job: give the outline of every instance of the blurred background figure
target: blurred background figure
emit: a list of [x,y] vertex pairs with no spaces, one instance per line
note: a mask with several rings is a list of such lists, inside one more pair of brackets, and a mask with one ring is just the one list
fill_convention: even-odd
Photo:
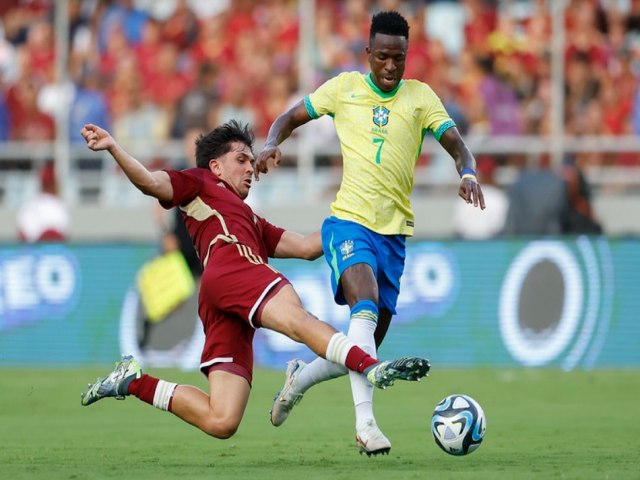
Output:
[[591,203],[591,193],[585,178],[573,157],[567,157],[560,169],[553,169],[549,167],[525,168],[511,187],[508,196],[509,206],[503,234],[508,235],[561,235],[602,234],[603,229],[595,217]]
[[16,218],[20,240],[29,243],[48,241],[58,242],[67,240],[70,234],[71,220],[69,212],[64,202],[58,197],[58,189],[53,162],[48,160],[40,171],[40,190],[37,195],[22,206],[18,211]]
[[[156,204],[155,207],[155,213],[161,232],[161,249],[163,253],[177,251],[181,252],[195,280],[198,282],[202,274],[202,268],[194,247],[193,242],[187,231],[180,209],[176,207],[168,211]],[[179,163],[178,168],[183,169],[196,167],[195,158],[195,142],[197,138],[209,130],[195,126],[190,126],[185,130],[183,138],[184,154],[184,159]]]
[[574,157],[568,157],[565,161],[562,170],[562,175],[565,183],[568,206],[566,210],[566,215],[563,233],[570,234],[602,234],[603,230],[600,222],[596,219],[591,202],[591,190],[586,180],[582,171],[576,163]]
[[[198,319],[198,288],[203,270],[191,238],[185,225],[180,208],[175,207],[167,211],[156,202],[153,206],[153,212],[160,234],[159,251],[147,261],[138,274],[138,287],[144,307],[139,311],[138,345],[149,354],[170,337],[180,338],[191,321]],[[185,127],[183,135],[183,156],[177,163],[177,169],[196,168],[195,153],[195,140],[208,130],[194,123]],[[153,310],[158,307],[158,295],[162,306],[170,298],[172,308],[163,308],[163,314],[154,315]],[[148,273],[147,280],[142,280],[146,270],[154,270],[154,274]],[[165,278],[164,283],[158,278]]]
[[560,235],[566,230],[564,224],[567,213],[568,204],[565,184],[560,176],[550,168],[524,168],[508,192],[509,205],[503,233],[508,236],[531,236]]

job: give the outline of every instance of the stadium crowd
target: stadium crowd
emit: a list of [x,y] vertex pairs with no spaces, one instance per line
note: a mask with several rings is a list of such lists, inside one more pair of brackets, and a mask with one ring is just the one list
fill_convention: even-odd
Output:
[[[4,0],[0,5],[0,140],[52,140],[55,135],[54,115],[57,108],[69,108],[71,141],[81,142],[80,127],[88,122],[107,126],[125,145],[128,139],[141,138],[150,143],[181,138],[190,127],[207,129],[233,118],[252,124],[259,138],[266,136],[269,125],[298,95],[299,4],[289,0],[220,0],[212,3],[183,0],[69,0],[69,81],[56,82],[53,0]],[[316,0],[314,61],[316,86],[341,70],[367,70],[365,44],[371,11],[396,8],[411,20],[409,55],[405,78],[416,78],[429,83],[442,99],[464,136],[550,135],[551,67],[551,17],[547,1],[539,0],[500,2],[496,0],[426,1],[374,0]],[[566,11],[565,90],[565,130],[572,135],[625,135],[640,134],[640,1],[570,0]],[[581,164],[640,165],[638,154],[590,154],[580,160]]]

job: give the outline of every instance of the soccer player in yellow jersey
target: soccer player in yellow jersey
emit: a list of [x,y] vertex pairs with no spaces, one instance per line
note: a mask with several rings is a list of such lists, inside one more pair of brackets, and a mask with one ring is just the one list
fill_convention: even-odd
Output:
[[[459,197],[477,207],[485,208],[483,195],[475,173],[475,160],[438,97],[428,85],[416,80],[402,80],[408,46],[408,22],[398,12],[388,11],[373,15],[367,51],[371,72],[366,75],[356,72],[343,73],[329,80],[274,121],[255,167],[256,178],[280,163],[281,153],[278,147],[297,127],[323,115],[332,115],[339,139],[343,160],[343,177],[336,199],[331,206],[331,215],[322,225],[322,241],[325,257],[332,271],[331,279],[336,302],[349,305],[351,314],[348,336],[373,356],[385,336],[396,306],[405,257],[405,238],[413,234],[414,218],[410,203],[415,168],[425,134],[431,133],[452,157],[460,177]],[[272,425],[281,426],[307,389],[319,382],[346,374],[348,370],[319,358],[308,364],[298,360],[289,361],[284,387],[275,398],[271,413]],[[373,389],[356,375],[350,375],[356,415],[356,441],[361,453],[372,455],[389,452],[392,444],[376,425],[372,407]]]

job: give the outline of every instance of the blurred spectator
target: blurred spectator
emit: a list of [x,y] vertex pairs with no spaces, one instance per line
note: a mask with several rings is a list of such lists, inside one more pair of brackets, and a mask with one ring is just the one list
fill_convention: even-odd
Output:
[[135,142],[161,142],[168,139],[171,123],[171,113],[170,109],[150,101],[143,86],[135,55],[129,54],[119,59],[115,76],[111,91],[111,102],[110,100],[114,134],[119,136],[125,144],[131,145]]
[[120,138],[123,144],[131,145],[137,142],[147,144],[150,142],[158,143],[168,138],[170,129],[170,119],[166,112],[156,104],[145,100],[142,89],[138,87],[134,87],[130,92],[130,96],[122,97],[123,104],[118,107],[122,109],[113,121],[113,128],[114,134]]
[[514,91],[509,84],[505,82],[493,73],[493,65],[490,57],[476,59],[480,71],[476,94],[483,98],[490,125],[492,135],[521,135],[521,123],[519,105]]
[[179,100],[177,104],[172,131],[172,137],[177,138],[182,138],[185,134],[187,129],[198,126],[207,131],[211,130],[218,123],[213,116],[220,97],[218,73],[217,68],[212,64],[206,62],[199,65],[195,86],[187,91]]
[[77,87],[75,90],[69,114],[69,134],[71,142],[85,142],[79,132],[83,126],[88,123],[100,125],[106,128],[111,128],[110,116],[107,103],[106,98],[100,87],[100,78],[97,72],[90,70],[82,73]]
[[106,7],[99,17],[97,36],[98,46],[100,53],[105,52],[108,41],[114,30],[122,30],[128,44],[134,46],[140,43],[145,24],[148,19],[148,15],[144,12],[135,8],[133,4],[133,0],[111,0],[106,2]]
[[[188,266],[196,281],[202,276],[202,268],[191,238],[186,228],[182,214],[178,206],[168,211],[164,209],[156,202],[156,218],[162,231],[162,249],[163,253],[179,250],[183,255]],[[175,167],[179,169],[192,168],[196,166],[195,159],[195,142],[199,136],[210,130],[193,126],[185,130],[183,138],[184,158],[182,162]]]
[[508,199],[506,193],[496,185],[495,178],[496,161],[489,157],[478,157],[477,166],[478,179],[481,184],[486,206],[485,211],[464,202],[455,202],[454,221],[454,228],[456,235],[465,240],[486,240],[496,237],[503,231],[508,208]]
[[191,79],[187,72],[182,71],[178,63],[179,57],[179,53],[177,47],[173,44],[168,42],[164,42],[160,44],[151,69],[147,76],[142,77],[143,88],[145,93],[145,97],[152,103],[164,107],[173,107],[178,101],[188,90],[191,86]]
[[70,48],[72,52],[88,52],[92,41],[92,32],[89,18],[95,4],[81,0],[69,0],[69,34]]
[[602,234],[602,228],[595,218],[591,205],[589,187],[574,158],[569,158],[564,161],[562,169],[555,171],[549,168],[524,169],[509,191],[509,206],[504,231],[505,235],[548,235],[571,234]]
[[53,71],[54,63],[55,45],[53,31],[53,25],[48,21],[40,20],[30,26],[28,30],[26,42],[22,48],[26,57],[31,79],[38,82],[46,82],[49,78],[50,72]]
[[564,231],[564,220],[567,215],[568,204],[565,185],[560,176],[550,169],[546,168],[526,168],[521,173],[508,192],[509,205],[503,234],[509,236],[561,235]]
[[54,139],[55,133],[55,128],[54,119],[49,115],[39,110],[37,102],[39,89],[37,84],[31,78],[25,78],[14,86],[8,91],[9,106],[11,110],[10,118],[11,122],[10,133],[11,140],[36,141],[49,141]]
[[[162,24],[155,20],[150,20],[144,24],[141,41],[134,49],[138,67],[144,84],[147,85],[153,78],[156,68],[156,64],[158,60],[158,56],[163,44],[162,35]],[[126,45],[126,39],[122,36],[123,44]],[[175,64],[171,67],[175,69]]]
[[595,217],[591,203],[591,192],[588,184],[581,170],[577,164],[575,158],[569,157],[564,162],[562,173],[567,192],[568,206],[564,223],[564,229],[563,233],[572,234],[602,234],[602,227]]
[[221,65],[232,66],[234,62],[232,41],[226,33],[228,28],[225,23],[225,17],[221,15],[216,16],[206,17],[201,21],[197,39],[191,48],[191,54],[195,64],[199,64],[207,62],[217,65]]
[[[167,19],[162,23],[162,36],[165,41],[169,41],[177,46],[182,50],[189,48],[193,43],[197,37],[198,31],[198,19],[196,15],[190,8],[187,0],[178,0],[175,9]],[[225,3],[220,1],[216,2],[198,2],[201,3]]]
[[10,121],[9,114],[9,110],[6,103],[3,90],[0,89],[0,142],[5,141],[9,139]]
[[7,82],[14,82],[18,74],[17,50],[10,42],[5,39],[5,31],[2,22],[0,22],[0,84]]
[[[131,58],[130,49],[124,33],[121,28],[114,27],[111,32],[104,50],[98,57],[99,69],[100,73],[108,84],[116,81],[117,71],[123,59],[127,59]],[[139,76],[144,72],[138,72]],[[136,64],[136,69],[140,66]]]
[[496,22],[496,10],[491,6],[490,2],[483,0],[461,0],[466,10],[466,23],[464,27],[465,44],[465,48],[469,49],[475,54],[482,56],[486,55],[488,48],[488,39],[491,33],[495,30]]
[[255,111],[251,108],[249,93],[249,86],[243,82],[236,81],[228,84],[224,93],[218,112],[217,123],[225,123],[230,120],[234,119],[240,122],[249,124],[252,128],[256,125],[257,115]]
[[71,222],[70,215],[66,205],[58,196],[58,189],[53,162],[49,161],[42,168],[40,172],[40,191],[37,196],[27,202],[18,210],[16,220],[18,228],[18,233],[20,240],[29,243],[45,241],[62,241],[67,240],[70,232]]
[[267,92],[265,100],[262,104],[257,117],[259,121],[255,128],[256,134],[261,137],[266,137],[270,126],[280,113],[285,110],[290,98],[289,84],[285,76],[274,76],[269,79],[267,87]]

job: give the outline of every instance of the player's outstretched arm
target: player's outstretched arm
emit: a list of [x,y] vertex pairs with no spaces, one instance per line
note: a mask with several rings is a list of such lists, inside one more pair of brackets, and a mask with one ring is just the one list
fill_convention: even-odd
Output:
[[322,248],[321,236],[319,230],[313,233],[305,236],[295,232],[289,231],[285,231],[276,247],[274,253],[274,257],[279,258],[297,258],[309,260],[314,260],[320,257],[323,253]]
[[82,128],[81,133],[87,144],[88,148],[94,151],[107,150],[116,161],[132,183],[134,185],[145,194],[152,196],[161,201],[171,201],[173,197],[173,191],[171,182],[168,174],[163,171],[150,172],[147,168],[134,158],[119,145],[113,138],[108,131],[96,125],[88,124]]
[[303,101],[300,101],[287,111],[276,118],[271,126],[263,149],[259,154],[256,160],[254,168],[255,179],[259,182],[259,173],[268,173],[271,160],[271,167],[277,168],[281,160],[281,153],[278,146],[292,134],[293,130],[311,120]]
[[485,209],[485,203],[483,193],[476,177],[476,163],[475,159],[460,135],[456,127],[453,127],[446,130],[439,140],[441,144],[454,160],[456,164],[456,168],[461,177],[461,180],[458,193],[460,197],[468,203],[472,203],[476,207],[480,206],[481,209]]

